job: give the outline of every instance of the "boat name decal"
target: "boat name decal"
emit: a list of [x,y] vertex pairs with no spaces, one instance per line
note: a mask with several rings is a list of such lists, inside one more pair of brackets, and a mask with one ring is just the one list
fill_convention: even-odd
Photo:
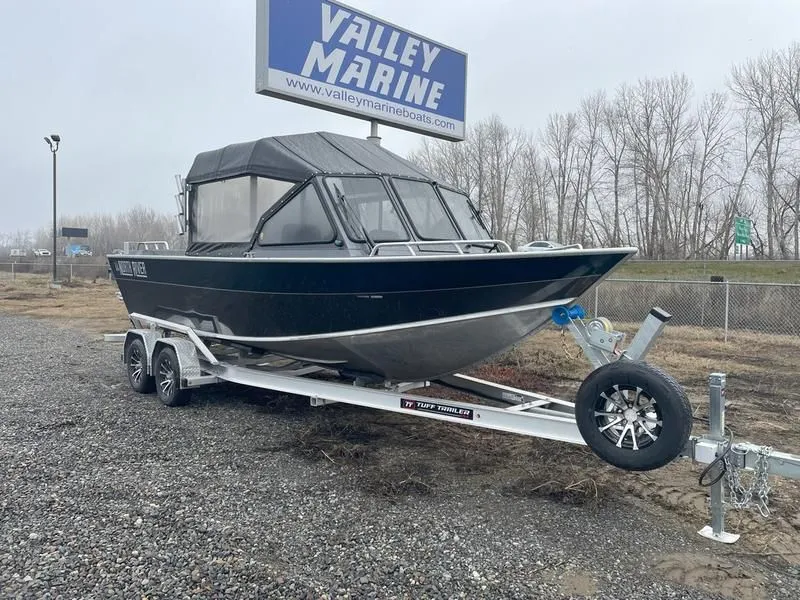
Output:
[[120,260],[115,263],[117,273],[121,275],[148,279],[145,263],[141,261],[134,261]]
[[473,409],[469,409],[432,402],[413,399],[401,398],[401,408],[406,409],[445,415],[470,420],[474,420]]

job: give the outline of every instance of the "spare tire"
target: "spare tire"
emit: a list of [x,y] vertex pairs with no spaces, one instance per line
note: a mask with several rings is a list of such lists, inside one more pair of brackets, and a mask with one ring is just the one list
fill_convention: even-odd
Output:
[[646,471],[664,466],[679,456],[687,444],[691,432],[692,418],[691,406],[684,390],[669,374],[647,363],[622,358],[615,362],[596,369],[583,382],[577,394],[575,408],[576,422],[585,441],[593,452],[607,462],[619,468],[634,471]]

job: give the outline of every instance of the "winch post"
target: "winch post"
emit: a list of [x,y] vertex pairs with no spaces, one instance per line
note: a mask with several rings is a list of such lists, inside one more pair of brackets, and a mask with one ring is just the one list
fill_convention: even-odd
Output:
[[667,323],[672,317],[669,313],[658,307],[653,307],[645,319],[625,353],[630,359],[637,360],[642,360],[649,352],[665,328]]
[[[714,482],[710,487],[710,507],[712,519],[712,525],[703,527],[698,533],[702,536],[719,542],[731,544],[737,541],[741,535],[725,532],[724,473],[725,465],[721,459],[712,466],[709,475]],[[717,457],[723,450],[725,439],[725,411],[726,373],[712,373],[709,377],[709,430],[708,439],[718,442]]]
[[[630,360],[644,360],[647,355],[663,331],[667,323],[672,317],[669,313],[658,307],[652,308],[640,327],[630,346],[626,350],[620,351],[625,334],[610,330],[610,322],[598,318],[585,322],[585,310],[579,304],[570,307],[560,306],[553,309],[552,320],[558,326],[569,331],[581,349],[584,356],[595,369],[612,362],[623,355]],[[609,327],[592,327],[595,323],[604,321]]]

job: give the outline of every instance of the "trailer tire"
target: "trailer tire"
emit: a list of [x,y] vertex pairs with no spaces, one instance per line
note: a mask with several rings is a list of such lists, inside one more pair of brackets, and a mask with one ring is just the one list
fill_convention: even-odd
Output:
[[619,468],[634,471],[645,471],[662,467],[678,457],[688,441],[692,425],[691,406],[684,390],[669,374],[645,362],[624,359],[602,366],[590,373],[581,386],[576,396],[575,414],[577,425],[586,443],[594,453],[607,462]]
[[124,362],[129,382],[133,390],[139,393],[148,394],[155,391],[155,380],[153,376],[148,375],[147,368],[148,364],[146,346],[140,337],[135,337],[125,346],[124,355]]
[[164,346],[158,353],[155,361],[154,372],[156,388],[157,393],[162,403],[167,406],[174,407],[183,405],[187,403],[190,397],[190,390],[180,388],[180,365],[176,354],[173,348],[169,346]]

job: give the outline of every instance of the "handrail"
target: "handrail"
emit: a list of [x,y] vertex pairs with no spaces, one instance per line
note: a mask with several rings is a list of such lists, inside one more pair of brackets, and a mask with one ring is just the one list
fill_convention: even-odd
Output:
[[396,247],[403,247],[407,248],[410,254],[415,256],[419,253],[413,248],[416,247],[418,251],[422,246],[434,246],[451,245],[455,247],[455,251],[459,254],[464,254],[464,249],[468,249],[472,246],[481,246],[492,245],[504,247],[506,252],[512,252],[511,248],[508,243],[502,240],[490,239],[478,239],[474,240],[453,240],[419,241],[415,240],[398,242],[386,242],[375,244],[369,256],[377,256],[381,248]]

